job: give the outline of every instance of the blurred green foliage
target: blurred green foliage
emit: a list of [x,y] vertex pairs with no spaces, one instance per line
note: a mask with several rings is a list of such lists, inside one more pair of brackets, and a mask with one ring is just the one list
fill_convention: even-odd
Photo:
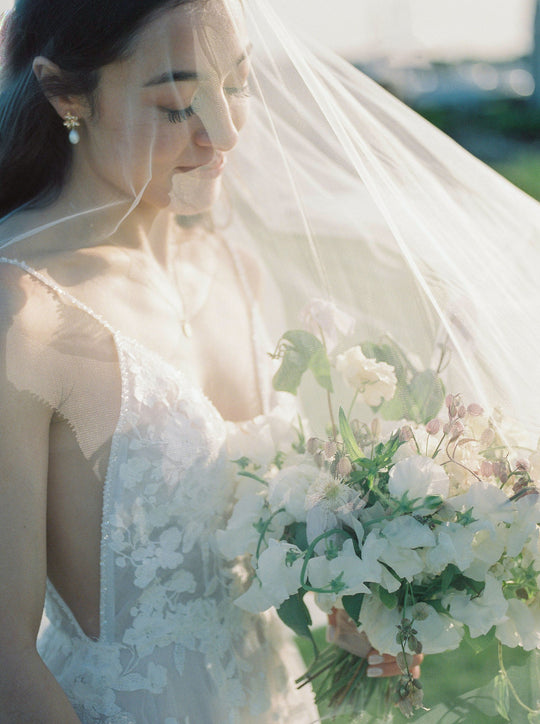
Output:
[[427,119],[487,163],[517,186],[540,201],[540,108],[533,106],[528,100],[497,100],[468,106],[422,108],[417,110]]

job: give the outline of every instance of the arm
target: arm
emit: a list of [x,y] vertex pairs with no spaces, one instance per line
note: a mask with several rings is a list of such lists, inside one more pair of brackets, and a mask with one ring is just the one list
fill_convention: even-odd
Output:
[[36,650],[36,638],[43,607],[46,572],[46,494],[48,450],[48,430],[51,413],[49,406],[29,394],[17,391],[3,378],[0,387],[0,497],[0,621],[0,720],[6,724],[30,722],[34,724],[77,724],[79,720],[61,688],[41,660]]
[[46,574],[46,534],[47,478],[49,450],[49,426],[57,395],[44,365],[44,335],[49,339],[47,299],[36,298],[35,286],[23,281],[16,270],[2,269],[0,277],[0,622],[0,721],[4,724],[81,724],[64,693],[37,653],[36,640],[43,608]]

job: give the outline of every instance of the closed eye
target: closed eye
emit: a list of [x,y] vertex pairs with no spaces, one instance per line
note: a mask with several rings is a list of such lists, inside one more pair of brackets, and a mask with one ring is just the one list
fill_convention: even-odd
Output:
[[245,85],[238,87],[225,87],[224,91],[227,95],[239,98],[245,98],[251,96],[251,91],[249,83],[246,83]]
[[168,121],[171,123],[179,123],[186,120],[195,114],[195,110],[193,109],[192,105],[191,105],[183,109],[173,109],[161,108],[167,115]]

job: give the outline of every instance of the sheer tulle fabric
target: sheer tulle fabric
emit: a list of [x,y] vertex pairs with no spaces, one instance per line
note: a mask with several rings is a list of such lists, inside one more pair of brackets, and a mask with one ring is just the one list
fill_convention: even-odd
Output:
[[[271,371],[267,355],[284,329],[296,326],[300,309],[313,296],[331,298],[356,317],[358,341],[389,336],[428,366],[446,345],[451,354],[446,386],[491,410],[498,405],[522,431],[526,446],[535,445],[540,429],[540,338],[536,332],[540,303],[540,207],[345,62],[292,37],[264,0],[248,0],[240,14],[237,4],[213,0],[202,11],[196,2],[188,12],[201,12],[191,54],[203,79],[191,92],[194,116],[216,139],[218,104],[207,77],[228,50],[253,44],[248,117],[228,161],[210,213],[189,217],[189,197],[205,191],[180,172],[172,178],[170,209],[162,211],[145,238],[145,244],[174,246],[188,222],[201,248],[207,248],[208,285],[194,275],[186,284],[194,310],[204,315],[223,264],[223,247],[234,261],[234,299],[242,299],[243,312],[217,314],[206,322],[230,329],[231,365],[252,357],[262,410],[271,409]],[[314,722],[317,718],[310,693],[295,691],[294,677],[302,671],[277,622],[245,615],[233,604],[247,569],[231,569],[218,554],[214,533],[225,525],[234,497],[226,449],[227,425],[192,374],[170,360],[152,331],[153,319],[141,316],[124,325],[116,307],[118,259],[98,255],[120,229],[128,227],[141,199],[156,180],[159,129],[139,125],[136,107],[126,110],[119,136],[124,152],[118,171],[125,193],[79,197],[76,205],[13,214],[0,226],[3,363],[1,374],[12,392],[8,410],[36,398],[71,430],[50,469],[75,471],[73,485],[95,486],[102,504],[99,586],[99,639],[88,638],[50,580],[47,592],[48,623],[40,637],[40,653],[71,699],[81,721],[114,724],[204,724],[214,722]],[[518,683],[538,698],[535,657],[515,671]],[[464,692],[455,721],[469,721],[484,693]],[[177,49],[164,42],[158,71],[175,70]],[[64,271],[75,258],[83,272],[76,283],[64,284]],[[441,702],[422,718],[438,722],[455,702]],[[249,326],[251,348],[234,346],[241,325]],[[314,419],[321,415],[307,393],[301,404]],[[179,279],[187,264],[181,253],[172,263]],[[215,12],[227,26],[226,41],[218,36]],[[166,287],[150,291],[169,305]],[[137,293],[122,303],[138,307]]]

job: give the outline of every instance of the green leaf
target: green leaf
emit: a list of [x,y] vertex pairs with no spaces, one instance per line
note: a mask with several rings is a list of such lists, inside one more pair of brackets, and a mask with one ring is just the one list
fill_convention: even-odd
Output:
[[322,353],[326,356],[322,343],[312,334],[301,330],[290,330],[282,336],[283,345],[282,362],[273,379],[273,385],[276,390],[285,391],[296,394],[303,375],[307,371],[314,356],[318,356]]
[[315,351],[312,355],[309,362],[309,367],[319,385],[330,392],[333,392],[333,387],[331,377],[331,372],[330,363],[324,347],[321,346],[321,348]]
[[474,654],[478,654],[482,653],[492,646],[496,640],[495,633],[495,627],[492,627],[488,633],[483,635],[472,638],[468,635],[464,636],[464,640],[469,648],[473,651]]
[[359,623],[359,618],[360,612],[365,594],[360,593],[353,595],[347,595],[342,597],[342,601],[343,607],[349,616],[355,623]]
[[346,448],[347,452],[353,461],[363,457],[363,454],[357,443],[344,411],[342,407],[339,408],[339,426],[341,435]]
[[285,624],[294,631],[297,636],[311,640],[314,651],[314,655],[318,656],[318,650],[314,639],[309,627],[313,624],[309,611],[304,603],[303,598],[305,590],[291,596],[281,604],[277,611],[278,615]]
[[296,394],[305,370],[292,359],[291,356],[286,353],[279,368],[273,378],[273,386],[275,390],[288,392],[292,394]]
[[397,606],[398,602],[398,597],[397,593],[391,593],[387,591],[384,587],[380,586],[379,589],[378,594],[381,601],[385,607],[391,610]]
[[307,529],[306,523],[300,522],[295,522],[288,527],[288,535],[289,541],[295,545],[303,551],[307,550],[308,546],[307,535],[306,529]]
[[459,569],[453,564],[448,564],[444,570],[441,575],[441,592],[444,593],[448,590],[456,574],[459,574]]
[[438,495],[428,495],[423,499],[422,507],[425,507],[433,509],[439,508],[443,502],[443,498]]
[[403,387],[398,385],[394,396],[391,400],[383,402],[376,410],[381,417],[386,420],[398,420],[409,417],[409,408],[407,404],[408,396],[407,392],[403,393]]
[[413,376],[409,386],[409,391],[412,401],[411,412],[414,420],[419,423],[425,424],[430,420],[437,416],[443,404],[445,395],[445,389],[442,381],[433,370],[425,370]]
[[500,673],[494,678],[494,683],[497,711],[501,717],[508,721],[510,721],[509,713],[508,712],[510,700],[508,683],[505,674]]

